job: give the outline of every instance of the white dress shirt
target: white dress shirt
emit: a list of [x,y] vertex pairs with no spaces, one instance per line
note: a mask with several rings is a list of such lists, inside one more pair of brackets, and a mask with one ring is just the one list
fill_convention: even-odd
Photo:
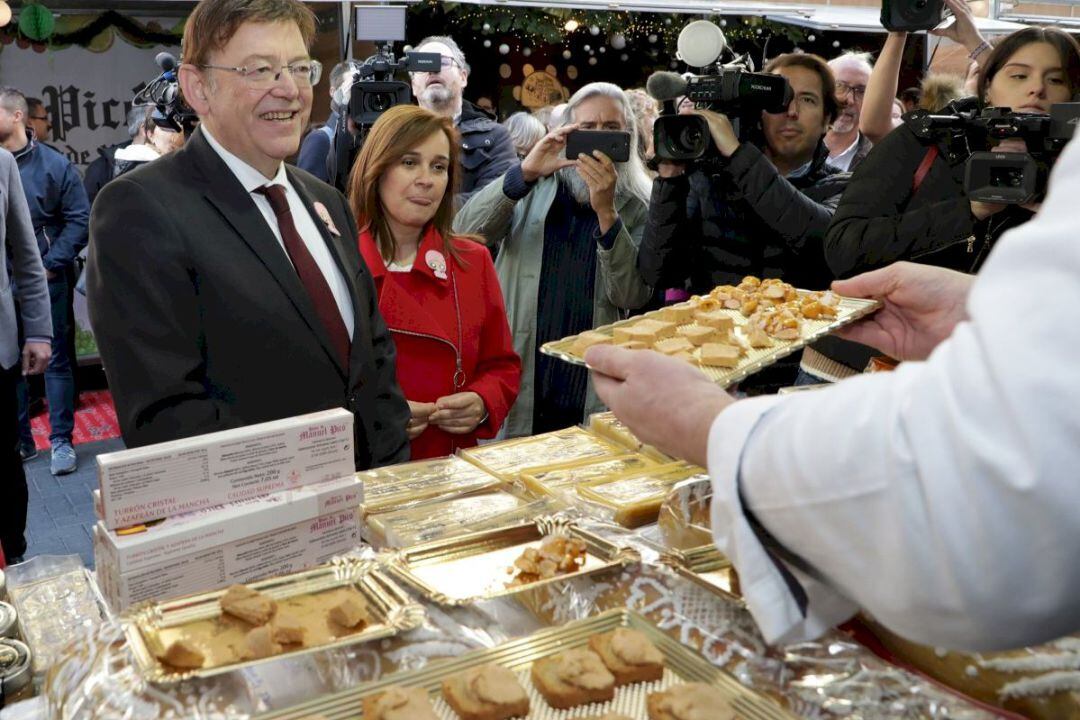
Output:
[[854,142],[846,149],[834,157],[830,156],[827,160],[827,163],[842,171],[848,172],[851,164],[857,152],[860,141],[862,137],[861,133],[857,133]]
[[[710,430],[708,463],[714,486],[712,521],[716,543],[735,563],[748,604],[768,641],[794,641],[816,635],[862,607],[895,632],[920,643],[975,650],[1015,647],[1047,641],[1080,629],[1080,377],[1076,374],[1080,341],[1080,242],[1074,208],[1080,195],[1080,141],[1072,141],[1061,156],[1051,178],[1050,193],[1036,218],[1002,237],[978,277],[967,302],[968,318],[923,362],[904,362],[895,372],[858,376],[821,391],[739,401],[721,413]],[[747,519],[747,508],[780,545],[796,556],[777,566]],[[791,569],[810,598],[805,616],[779,567]]]
[[289,259],[272,206],[267,198],[256,190],[267,185],[280,185],[284,187],[295,227],[310,253],[326,279],[351,339],[354,329],[354,313],[348,286],[319,230],[300,197],[288,179],[284,163],[280,164],[278,172],[272,180],[268,180],[257,170],[227,150],[212,135],[204,124],[201,129],[207,141],[241,183],[261,212],[286,256]]

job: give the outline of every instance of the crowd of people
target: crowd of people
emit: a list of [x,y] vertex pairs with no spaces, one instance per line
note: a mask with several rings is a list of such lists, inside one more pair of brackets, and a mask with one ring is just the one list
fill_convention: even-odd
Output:
[[[843,533],[866,532],[885,545],[931,522],[912,507],[923,482],[955,464],[920,462],[906,423],[921,422],[919,437],[941,430],[927,448],[954,457],[965,429],[956,404],[935,415],[942,397],[982,389],[985,421],[1017,398],[1009,378],[977,366],[967,354],[1003,300],[977,281],[969,314],[962,311],[970,284],[1007,230],[1034,222],[1039,206],[993,205],[968,199],[955,155],[911,131],[900,116],[915,106],[935,111],[965,100],[971,79],[976,104],[1044,114],[1080,90],[1080,45],[1062,30],[1027,28],[989,44],[961,0],[947,0],[957,20],[944,34],[970,50],[969,77],[928,75],[921,87],[897,92],[905,35],[890,33],[875,66],[868,55],[781,54],[763,68],[788,80],[793,96],[785,112],[763,113],[753,131],[737,133],[724,113],[680,98],[672,108],[706,118],[714,152],[690,164],[656,159],[652,128],[662,108],[643,91],[595,81],[578,89],[564,104],[497,120],[490,98],[465,100],[471,69],[457,42],[446,36],[426,37],[414,49],[440,54],[439,71],[410,73],[416,104],[392,107],[369,128],[343,194],[329,185],[335,134],[347,111],[348,64],[328,73],[331,116],[311,130],[311,101],[322,72],[309,53],[315,29],[314,15],[298,0],[201,0],[186,23],[178,83],[199,124],[187,139],[137,107],[129,119],[130,143],[105,149],[80,182],[72,165],[38,138],[31,102],[13,89],[0,90],[0,141],[18,163],[19,175],[0,173],[30,201],[28,214],[8,201],[7,237],[22,322],[18,338],[9,294],[2,297],[4,396],[17,397],[19,347],[25,372],[46,372],[55,474],[73,470],[70,310],[77,256],[86,247],[88,307],[126,445],[133,447],[339,406],[354,411],[357,469],[447,454],[489,438],[522,436],[572,426],[607,403],[646,439],[709,468],[718,493],[712,516],[717,540],[739,567],[748,600],[768,638],[786,638],[822,630],[860,602],[912,635],[920,635],[912,614],[932,610],[916,596],[901,610],[861,584],[858,572],[872,578],[873,551],[836,554]],[[722,284],[736,284],[744,275],[781,278],[798,286],[886,299],[881,316],[744,382],[739,395],[765,395],[744,403],[651,353],[603,349],[589,354],[593,373],[538,353],[541,345]],[[833,383],[863,373],[873,353],[920,361],[938,344],[962,359],[912,363],[896,379],[875,377],[791,403],[772,393],[786,385]],[[617,163],[601,152],[567,158],[567,137],[578,129],[628,132],[630,157]],[[948,315],[932,338],[901,344],[886,320],[898,308]],[[996,478],[1045,445],[1035,443],[1020,457],[955,462]],[[909,565],[944,548],[936,535],[904,558],[913,593],[930,585]],[[8,506],[3,543],[9,558],[25,551],[18,509]],[[930,310],[904,295],[945,281]],[[1044,613],[1062,588],[1075,589],[1075,572],[1046,586]],[[910,527],[884,521],[890,502],[906,502]],[[983,624],[952,624],[957,643],[970,645]],[[822,478],[841,481],[866,503],[848,502]],[[919,413],[892,399],[931,395]],[[773,501],[784,493],[807,498],[797,511]],[[1024,142],[1013,138],[995,145],[999,152],[1024,152]],[[1004,259],[985,286],[1002,292]],[[813,512],[822,512],[833,536],[816,529]],[[1008,247],[1014,268],[1025,265],[1015,242]],[[959,581],[951,601],[963,606],[967,587]],[[1050,245],[1054,226],[1047,219],[1039,235]],[[52,318],[42,313],[45,275]],[[878,557],[878,573],[900,561]]]

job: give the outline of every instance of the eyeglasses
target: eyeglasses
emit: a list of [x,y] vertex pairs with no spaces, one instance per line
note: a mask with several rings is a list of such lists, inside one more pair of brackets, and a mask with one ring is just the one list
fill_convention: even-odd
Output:
[[280,80],[282,72],[288,71],[294,82],[299,86],[316,86],[321,78],[322,66],[318,60],[305,60],[277,67],[266,64],[253,67],[242,66],[236,67],[205,64],[199,65],[200,68],[225,70],[238,73],[246,83],[255,88],[270,88]]
[[861,99],[865,96],[866,86],[864,85],[851,85],[842,81],[835,81],[835,91],[838,96],[846,95],[850,93],[857,99]]

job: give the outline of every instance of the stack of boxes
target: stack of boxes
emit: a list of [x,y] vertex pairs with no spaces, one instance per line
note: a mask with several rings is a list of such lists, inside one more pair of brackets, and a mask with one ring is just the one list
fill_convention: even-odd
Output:
[[99,456],[98,522],[93,533],[96,571],[103,595],[117,613],[145,600],[159,601],[303,570],[360,545],[358,507],[363,500],[363,485],[355,476],[353,453],[353,414],[337,409]]

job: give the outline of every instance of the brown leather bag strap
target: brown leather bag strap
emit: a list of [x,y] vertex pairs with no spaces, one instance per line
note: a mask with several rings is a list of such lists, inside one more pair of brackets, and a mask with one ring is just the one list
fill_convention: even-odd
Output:
[[937,158],[939,154],[939,147],[935,144],[928,148],[924,157],[917,169],[913,177],[912,196],[917,192],[934,162]]

